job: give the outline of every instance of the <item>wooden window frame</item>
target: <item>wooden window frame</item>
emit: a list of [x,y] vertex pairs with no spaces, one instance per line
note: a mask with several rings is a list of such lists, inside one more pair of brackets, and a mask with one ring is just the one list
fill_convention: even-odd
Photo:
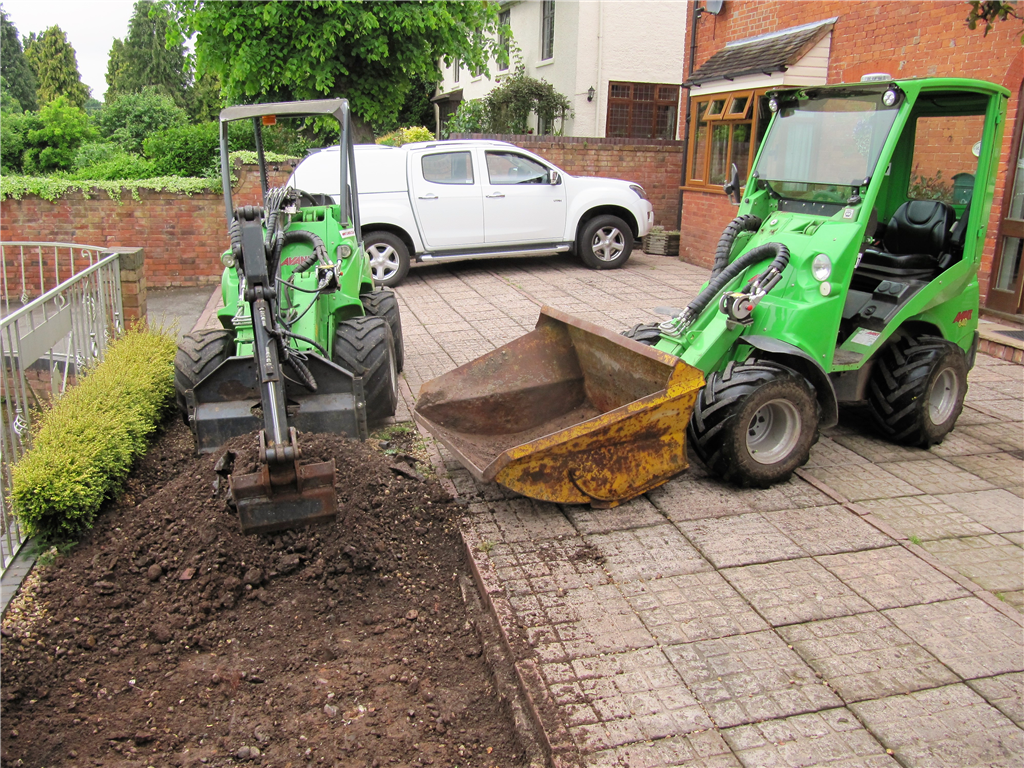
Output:
[[[657,131],[658,110],[659,106],[671,106],[674,116],[670,139],[674,141],[678,128],[679,96],[678,84],[631,81],[610,81],[608,85],[608,92],[605,120],[605,138],[623,138],[658,139],[663,137],[654,136],[638,136],[633,132],[634,119],[634,109],[637,102],[634,97],[636,85],[653,86],[654,90],[652,121],[653,132]],[[630,107],[627,136],[611,136],[610,129],[613,105],[628,103]],[[630,98],[612,97],[614,86],[628,86],[630,90]],[[659,99],[660,90],[666,87],[673,88],[675,100]]]
[[542,24],[541,25],[541,60],[546,61],[551,60],[554,56],[554,30],[555,0],[542,0],[541,5]]
[[[503,66],[499,58],[496,62],[496,68],[498,72],[507,72],[510,67],[511,39],[504,35],[499,35],[499,47],[505,52],[506,60]],[[510,21],[511,11],[507,9],[500,12],[498,21],[500,26],[510,26]]]
[[[750,129],[750,148],[746,167],[751,169],[758,147],[758,102],[771,88],[762,88],[694,96],[690,98],[691,110],[691,122],[689,135],[687,139],[690,150],[687,161],[685,189],[725,194],[720,183],[711,183],[707,181],[710,175],[712,156],[712,136],[714,126],[726,124],[731,126],[727,143],[726,169],[730,168],[733,161],[731,154],[733,129],[738,125],[748,125]],[[699,119],[702,104],[711,104],[722,101],[722,111]],[[697,134],[702,123],[708,126],[701,159],[697,157]],[[748,98],[742,110],[732,113],[736,104],[743,98]],[[699,177],[693,173],[699,160],[702,169]]]

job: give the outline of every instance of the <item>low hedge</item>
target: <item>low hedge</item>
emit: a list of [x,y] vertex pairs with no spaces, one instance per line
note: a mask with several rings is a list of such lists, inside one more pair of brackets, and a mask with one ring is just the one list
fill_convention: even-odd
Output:
[[111,343],[102,361],[88,371],[42,416],[30,450],[13,466],[11,495],[15,513],[27,533],[51,541],[73,540],[91,527],[103,503],[120,489],[135,460],[146,451],[148,440],[174,403],[173,364],[177,341],[169,334],[133,328]]

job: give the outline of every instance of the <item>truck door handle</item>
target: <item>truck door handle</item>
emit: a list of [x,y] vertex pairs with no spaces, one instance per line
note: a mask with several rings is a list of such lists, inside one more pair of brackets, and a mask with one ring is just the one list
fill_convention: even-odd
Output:
[[434,200],[439,199],[437,195],[433,193],[427,193],[427,194],[419,196],[419,199],[424,200]]
[[503,193],[497,192],[485,196],[488,197],[486,198],[493,199],[504,198],[505,196]]

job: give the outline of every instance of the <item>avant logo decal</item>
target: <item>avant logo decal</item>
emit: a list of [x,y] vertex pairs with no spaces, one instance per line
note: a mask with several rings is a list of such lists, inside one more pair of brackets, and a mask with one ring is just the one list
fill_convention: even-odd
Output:
[[969,310],[964,310],[959,312],[955,317],[953,322],[958,325],[962,326],[972,319],[973,313],[973,309]]

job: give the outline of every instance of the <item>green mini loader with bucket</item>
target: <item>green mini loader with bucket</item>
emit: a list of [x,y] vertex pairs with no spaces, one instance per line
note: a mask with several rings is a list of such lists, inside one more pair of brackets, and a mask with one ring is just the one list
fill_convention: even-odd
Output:
[[[187,333],[179,344],[175,362],[175,384],[179,406],[196,437],[199,452],[213,452],[231,438],[259,430],[260,471],[229,476],[231,493],[245,532],[270,531],[332,518],[336,514],[335,461],[302,465],[298,432],[331,432],[365,440],[370,422],[394,415],[397,404],[397,376],[403,365],[403,342],[398,304],[392,291],[375,289],[361,236],[357,202],[358,194],[348,102],[342,99],[229,107],[220,114],[221,171],[231,246],[223,255],[222,306],[217,313],[220,327]],[[288,187],[269,190],[261,127],[285,118],[304,119],[334,117],[340,125],[340,178],[347,180],[339,202]],[[233,208],[228,148],[228,124],[237,120],[253,121],[264,205]]]
[[710,281],[684,310],[655,310],[670,318],[615,334],[545,307],[535,331],[423,386],[414,414],[479,480],[494,480],[527,496],[557,502],[613,506],[659,485],[687,466],[687,443],[713,474],[741,486],[766,486],[785,480],[807,460],[820,428],[836,424],[840,404],[867,404],[881,432],[900,444],[925,447],[941,442],[958,419],[978,346],[979,267],[993,197],[1009,91],[1001,87],[969,79],[937,78],[897,81],[884,77],[853,84],[780,89],[765,96],[763,108],[773,113],[745,186],[734,164],[726,191],[740,209],[719,240]]

